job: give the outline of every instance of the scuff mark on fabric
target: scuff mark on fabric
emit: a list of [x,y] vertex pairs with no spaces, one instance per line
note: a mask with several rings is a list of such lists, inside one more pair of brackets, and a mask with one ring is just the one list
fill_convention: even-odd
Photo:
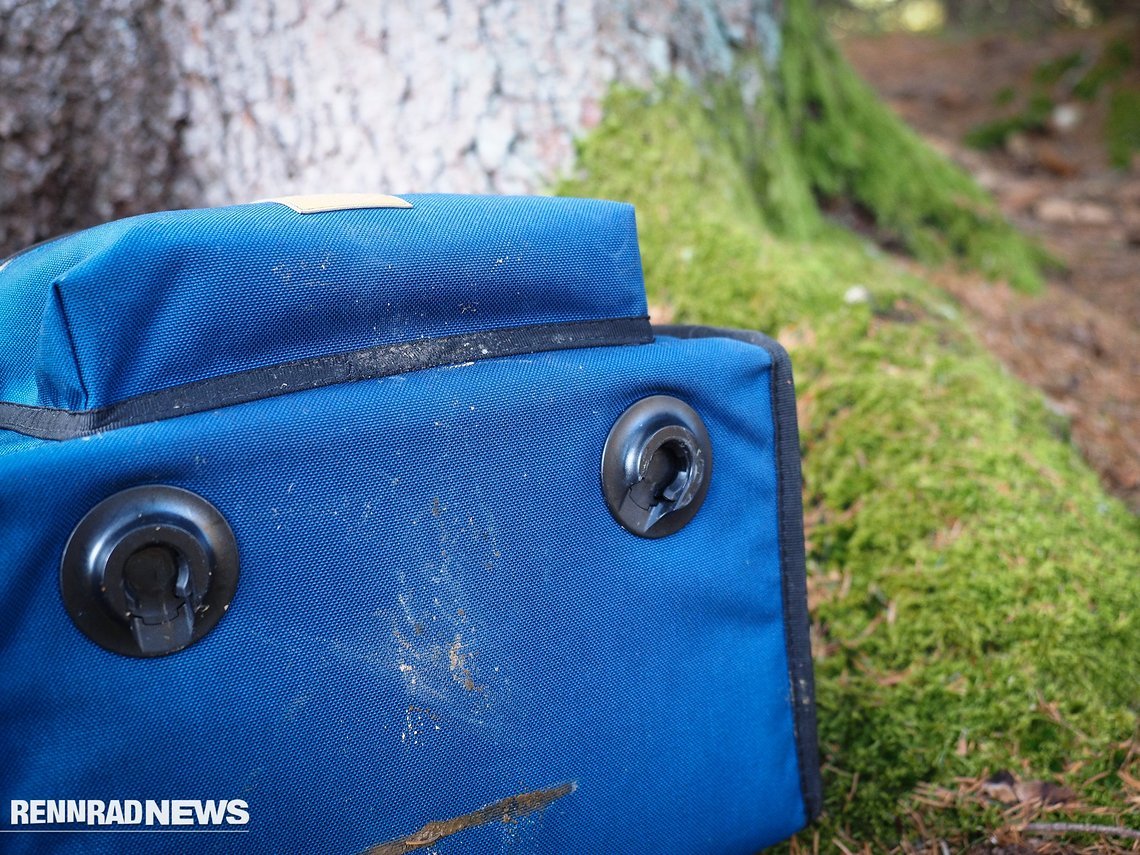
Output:
[[536,790],[503,799],[466,814],[447,820],[430,821],[417,831],[395,840],[375,845],[364,851],[361,855],[399,855],[432,846],[444,838],[474,827],[497,821],[506,823],[515,821],[531,813],[543,809],[555,801],[577,790],[577,782],[568,782],[552,788]]

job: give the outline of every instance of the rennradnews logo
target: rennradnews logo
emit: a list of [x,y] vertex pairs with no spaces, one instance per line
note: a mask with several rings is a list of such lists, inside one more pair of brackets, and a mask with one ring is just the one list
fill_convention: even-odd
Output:
[[248,802],[241,800],[74,800],[70,799],[50,800],[14,800],[10,800],[9,823],[11,827],[32,826],[57,826],[60,831],[79,828],[156,829],[166,827],[183,830],[194,828],[205,830],[247,825],[250,819]]

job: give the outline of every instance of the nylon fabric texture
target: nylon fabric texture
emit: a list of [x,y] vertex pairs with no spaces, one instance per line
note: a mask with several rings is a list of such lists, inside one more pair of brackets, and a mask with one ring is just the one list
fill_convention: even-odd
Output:
[[[791,473],[786,408],[773,406],[780,350],[702,330],[701,334],[477,358],[308,388],[58,441],[0,431],[0,848],[5,852],[232,852],[360,853],[521,794],[572,785],[539,809],[476,823],[432,844],[438,853],[752,852],[788,837],[818,812],[813,718],[809,745],[790,676],[806,667],[804,603],[789,611],[788,592],[802,597],[802,526],[776,500]],[[112,224],[33,250],[0,269],[0,312],[12,313],[14,337],[1,348],[0,400],[80,411],[258,367],[369,347],[495,330],[643,317],[645,302],[631,208],[595,201],[409,196],[413,209],[297,214],[275,203],[155,215],[145,228]],[[236,536],[242,573],[233,605],[214,630],[186,650],[151,660],[105,652],[76,629],[60,602],[60,555],[79,519],[106,497],[142,484],[172,485],[198,493],[222,512]],[[705,503],[681,531],[653,541],[618,526],[603,498],[598,471],[608,432],[627,407],[650,395],[673,395],[697,410],[709,432],[715,462]],[[250,820],[235,833],[30,833],[8,823],[12,799],[244,799]],[[286,244],[303,259],[339,258],[326,288],[269,287],[274,255]],[[235,261],[214,253],[191,277],[186,260],[207,222],[233,237]],[[55,281],[95,270],[154,270],[133,280],[91,274],[74,304]],[[170,266],[145,263],[155,246],[179,261],[180,283],[166,290]],[[507,275],[490,266],[511,245],[520,265]],[[250,288],[227,281],[231,265],[250,264]],[[781,545],[799,534],[799,566],[787,565]],[[404,259],[389,279],[376,259]],[[71,346],[53,325],[66,319]]]
[[505,326],[647,315],[632,207],[615,203],[532,197],[481,197],[409,194],[410,209],[346,210],[304,216],[276,202],[149,214],[114,222],[53,242],[13,259],[0,273],[0,315],[13,321],[0,369],[0,401],[80,409],[98,407],[147,391],[258,366],[376,345]]

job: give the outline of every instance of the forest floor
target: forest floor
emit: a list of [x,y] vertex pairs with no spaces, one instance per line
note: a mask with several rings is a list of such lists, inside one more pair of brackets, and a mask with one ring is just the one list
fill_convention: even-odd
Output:
[[[649,93],[615,89],[607,100],[602,121],[580,145],[578,174],[557,188],[567,195],[622,199],[635,203],[650,313],[663,321],[766,330],[777,335],[794,360],[803,461],[808,584],[825,804],[823,817],[777,852],[917,853],[1128,852],[1140,803],[1140,739],[1135,654],[1140,628],[1140,519],[1108,496],[1069,441],[1069,421],[998,363],[966,325],[967,314],[914,263],[828,222],[802,238],[774,229],[769,185],[756,181],[755,164],[775,161],[788,167],[776,177],[796,177],[801,149],[762,138],[752,150],[740,130],[750,117],[676,86]],[[897,123],[880,121],[876,103],[853,98],[841,106],[864,110],[862,127],[893,135],[893,161],[925,162]],[[985,245],[1007,248],[1021,239],[1009,232]],[[854,91],[833,66],[831,79]],[[1035,301],[1050,301],[1060,282]],[[960,187],[943,175],[941,186]]]
[[[1140,153],[1117,140],[1116,166],[1110,160],[1114,134],[1137,134],[1109,116],[1113,106],[1121,117],[1130,112],[1140,121],[1140,31],[1135,24],[1119,23],[1086,30],[1062,30],[1027,36],[1013,34],[957,37],[896,33],[840,37],[838,45],[857,71],[914,130],[967,171],[995,197],[1008,220],[1039,241],[1062,265],[1041,294],[1024,294],[1005,286],[989,284],[978,274],[947,269],[922,274],[955,295],[980,339],[1019,378],[1043,390],[1050,407],[1070,421],[1073,440],[1110,490],[1140,513]],[[843,224],[868,233],[873,227],[849,215]]]

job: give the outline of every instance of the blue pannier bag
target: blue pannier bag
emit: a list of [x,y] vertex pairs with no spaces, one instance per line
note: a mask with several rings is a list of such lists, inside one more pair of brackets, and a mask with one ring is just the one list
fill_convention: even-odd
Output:
[[757,332],[649,324],[633,208],[613,202],[563,198],[362,195],[293,197],[217,209],[159,212],[110,223],[24,250],[0,268],[0,852],[493,853],[750,853],[786,838],[817,816],[821,802],[805,578],[799,447],[791,369],[784,350]]

